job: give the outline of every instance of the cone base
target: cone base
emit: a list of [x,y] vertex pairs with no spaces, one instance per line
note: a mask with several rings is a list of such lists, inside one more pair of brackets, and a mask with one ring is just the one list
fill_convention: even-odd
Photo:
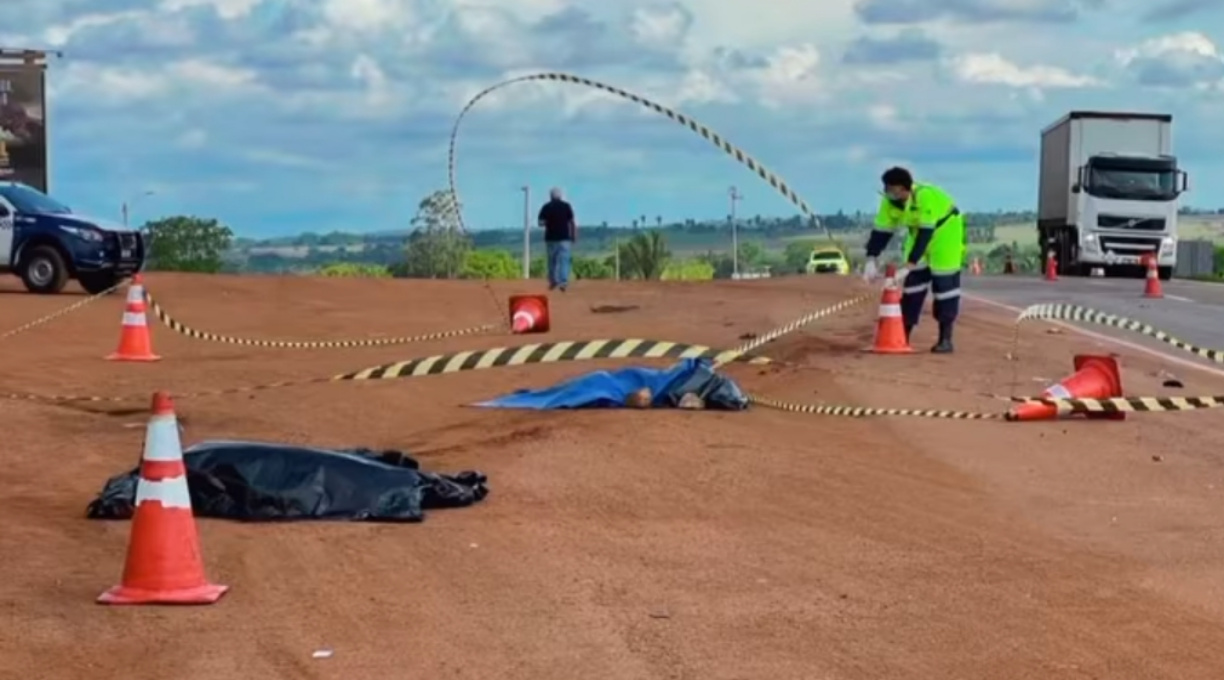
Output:
[[1163,293],[1154,293],[1156,294],[1149,293],[1145,293],[1143,297],[1147,299],[1160,299],[1164,298]]
[[883,348],[871,347],[863,348],[863,352],[867,353],[884,354],[911,354],[917,352],[913,348],[906,346],[908,347],[892,348]]
[[192,588],[169,590],[149,590],[118,585],[106,591],[97,598],[97,603],[102,604],[134,605],[147,604],[190,605],[202,605],[215,603],[229,590],[229,586],[212,584],[206,584]]
[[128,355],[120,353],[113,353],[106,356],[104,360],[113,361],[148,362],[160,361],[162,357],[158,355],[151,354],[145,355]]

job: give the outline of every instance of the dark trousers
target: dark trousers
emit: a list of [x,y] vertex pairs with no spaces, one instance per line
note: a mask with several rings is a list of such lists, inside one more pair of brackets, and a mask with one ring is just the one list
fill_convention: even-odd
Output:
[[933,290],[933,316],[941,327],[951,326],[958,316],[961,293],[961,271],[933,274],[929,266],[909,271],[903,285],[903,294],[901,303],[903,320],[907,331],[915,327],[918,323],[926,297],[928,287]]

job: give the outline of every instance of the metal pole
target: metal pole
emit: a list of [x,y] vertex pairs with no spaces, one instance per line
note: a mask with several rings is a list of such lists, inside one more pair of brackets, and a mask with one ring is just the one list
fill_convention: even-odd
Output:
[[123,202],[121,209],[122,223],[125,229],[129,227],[130,215],[130,209],[137,202],[143,198],[155,195],[157,193],[153,190],[145,190],[132,198]]
[[743,197],[738,192],[736,186],[731,186],[729,190],[730,206],[730,213],[729,218],[732,236],[733,254],[733,278],[738,279],[740,275],[738,244],[738,232],[736,222],[737,202]]
[[530,251],[530,186],[524,185],[521,189],[524,195],[523,214],[523,253],[522,257],[523,279],[530,279],[530,262],[531,258]]

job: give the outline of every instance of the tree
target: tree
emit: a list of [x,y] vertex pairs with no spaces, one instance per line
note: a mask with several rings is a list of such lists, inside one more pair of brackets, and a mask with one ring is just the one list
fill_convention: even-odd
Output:
[[149,270],[207,273],[218,273],[223,267],[223,257],[231,247],[233,240],[233,233],[230,228],[213,219],[207,219],[191,216],[173,216],[149,222],[144,225],[149,240],[148,253],[148,266]]
[[631,278],[638,278],[648,280],[659,280],[671,256],[667,246],[667,241],[661,230],[651,230],[644,233],[637,233],[625,243],[621,245],[620,255],[622,275]]
[[405,265],[403,269],[407,276],[417,278],[454,278],[459,275],[472,244],[470,237],[455,228],[449,218],[453,214],[451,196],[447,191],[435,191],[420,202],[417,213],[412,220],[412,232],[409,237],[405,254]]
[[788,243],[784,250],[783,257],[783,264],[787,273],[804,273],[813,249],[817,243],[813,240],[799,240]]

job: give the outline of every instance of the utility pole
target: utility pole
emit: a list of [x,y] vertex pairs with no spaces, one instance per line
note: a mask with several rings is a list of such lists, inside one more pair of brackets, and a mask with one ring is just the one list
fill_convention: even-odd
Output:
[[531,232],[530,217],[530,188],[527,184],[521,187],[524,196],[523,213],[523,253],[522,257],[523,279],[530,279],[530,236]]
[[738,233],[736,221],[737,209],[737,203],[744,198],[738,191],[736,186],[731,186],[729,190],[730,209],[729,218],[732,236],[733,256],[733,279],[738,279],[740,275],[738,243]]

